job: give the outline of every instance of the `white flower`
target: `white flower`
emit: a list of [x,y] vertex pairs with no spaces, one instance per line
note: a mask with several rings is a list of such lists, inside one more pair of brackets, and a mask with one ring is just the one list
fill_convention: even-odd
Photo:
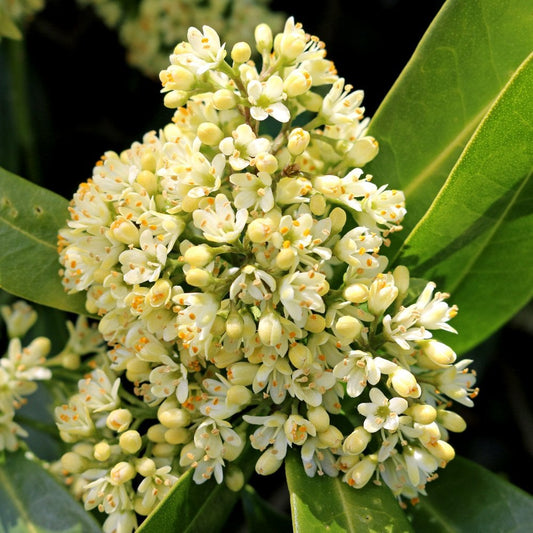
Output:
[[238,209],[243,208],[261,209],[264,213],[270,211],[274,206],[274,198],[271,187],[272,183],[272,177],[266,172],[259,172],[255,174],[247,172],[239,174],[232,174],[229,179],[235,186],[234,193],[235,205]]
[[118,397],[118,391],[120,384],[120,378],[116,378],[113,383],[111,381],[104,371],[100,369],[95,369],[85,378],[78,382],[79,393],[86,406],[94,412],[110,411],[118,407],[120,401]]
[[215,242],[230,243],[238,239],[247,221],[248,213],[246,209],[240,209],[235,213],[232,208],[231,203],[224,194],[218,194],[215,199],[209,198],[207,207],[202,209],[198,209],[193,212],[193,218],[195,226],[201,230],[207,240]]
[[367,227],[355,227],[346,233],[335,245],[333,251],[337,257],[355,269],[358,274],[362,276],[366,272],[381,268],[384,262],[386,266],[386,257],[377,255],[383,242],[382,238],[378,234],[371,232]]
[[325,312],[325,306],[321,296],[328,288],[325,275],[321,273],[311,270],[306,272],[294,272],[283,277],[280,283],[279,292],[279,298],[284,307],[286,314],[291,317],[296,325],[300,327],[304,326],[306,322],[310,311]]
[[362,116],[364,110],[359,107],[362,102],[364,94],[363,91],[357,91],[350,93],[352,88],[349,84],[345,86],[345,79],[339,78],[333,84],[330,90],[323,100],[320,115],[328,125],[350,122],[357,122]]
[[247,86],[248,99],[251,104],[250,112],[253,118],[260,121],[264,120],[270,115],[279,122],[286,123],[291,119],[289,109],[280,101],[285,99],[286,95],[283,90],[283,81],[279,76],[273,75],[268,78],[266,82],[261,82],[257,80],[251,80]]
[[227,137],[222,140],[219,145],[219,149],[224,155],[228,156],[228,160],[233,170],[239,171],[244,169],[251,164],[252,160],[261,153],[269,153],[271,146],[271,142],[267,139],[263,137],[257,137],[250,126],[247,124],[240,124],[232,133],[232,137]]
[[395,432],[399,424],[399,415],[407,409],[408,405],[407,401],[403,398],[397,397],[393,397],[389,401],[380,389],[374,387],[369,392],[371,403],[362,403],[357,406],[359,413],[366,417],[364,424],[364,428],[370,433],[374,433],[383,428]]
[[204,25],[202,29],[203,33],[196,28],[192,27],[188,29],[187,37],[193,51],[197,57],[203,61],[203,65],[195,72],[199,75],[211,69],[214,69],[219,66],[226,56],[225,44],[220,45],[220,39],[217,32],[211,27]]
[[240,273],[231,284],[229,295],[232,300],[238,298],[247,304],[269,300],[276,288],[276,282],[275,278],[266,272],[251,265],[247,265],[242,268]]

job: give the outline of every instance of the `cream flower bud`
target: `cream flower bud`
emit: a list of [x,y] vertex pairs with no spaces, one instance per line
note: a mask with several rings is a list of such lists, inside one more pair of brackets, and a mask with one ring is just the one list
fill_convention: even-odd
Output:
[[426,425],[424,424],[429,424],[435,421],[437,416],[437,410],[433,406],[425,404],[416,404],[409,408],[406,412],[406,414],[411,416],[416,423]]
[[122,450],[127,453],[133,454],[137,453],[140,449],[142,445],[142,438],[138,431],[134,430],[128,430],[120,435],[119,440],[119,445]]
[[336,427],[330,424],[325,431],[318,432],[318,436],[320,445],[324,447],[331,448],[336,448],[340,447],[343,441],[343,435],[341,431]]
[[288,355],[290,360],[294,367],[299,369],[306,366],[310,365],[313,361],[313,356],[311,351],[308,347],[301,343],[297,343],[289,348]]
[[251,49],[248,43],[240,41],[242,42],[236,42],[231,51],[231,56],[232,60],[236,63],[244,63],[250,59],[251,55]]
[[223,139],[224,135],[221,129],[215,124],[211,122],[204,122],[199,125],[197,129],[197,133],[198,137],[202,143],[209,146],[213,146],[218,145],[221,140]]
[[237,350],[233,350],[229,351],[223,348],[221,348],[216,350],[214,355],[210,357],[210,361],[214,363],[218,368],[225,368],[234,363],[242,359],[242,354]]
[[310,422],[314,425],[317,432],[320,433],[326,431],[330,425],[330,418],[328,413],[323,406],[318,406],[314,407],[308,407],[307,416]]
[[282,58],[288,62],[291,62],[299,56],[304,51],[306,43],[305,36],[299,33],[290,32],[292,33],[277,34],[275,41],[275,47]]
[[398,288],[395,286],[393,276],[390,274],[379,274],[371,285],[370,287],[368,299],[368,310],[376,317],[380,316],[392,303],[396,298],[398,294]]
[[[148,194],[153,195],[157,193],[158,189],[158,179],[154,173],[154,172],[147,170],[141,170],[136,178],[136,182],[140,184],[144,188]],[[129,242],[135,242],[134,240]]]
[[195,75],[187,69],[179,65],[171,65],[165,70],[161,71],[159,76],[161,81],[165,88],[176,90],[188,91],[193,88],[196,79]]
[[278,168],[278,162],[275,156],[267,152],[260,152],[255,158],[255,163],[257,170],[261,172],[265,172],[269,174],[273,174]]
[[261,475],[268,475],[272,474],[278,470],[282,464],[284,457],[280,457],[276,450],[273,448],[268,448],[259,458],[256,463],[255,468],[256,472]]
[[267,241],[270,236],[271,236],[275,226],[275,222],[267,218],[258,218],[251,221],[248,225],[247,234],[251,241],[255,243],[262,243]]
[[339,207],[335,207],[331,212],[329,216],[331,223],[331,234],[335,234],[340,232],[344,226],[347,218],[346,213],[343,209]]
[[122,461],[118,463],[111,469],[109,477],[112,485],[119,485],[127,482],[134,478],[136,474],[136,470],[133,465],[128,462]]
[[455,352],[450,347],[443,343],[433,339],[419,342],[420,346],[424,355],[428,357],[438,368],[450,365],[454,363],[457,357]]
[[350,486],[359,489],[365,486],[374,474],[378,462],[377,458],[374,454],[364,458],[353,467],[347,476],[347,481]]
[[288,137],[288,142],[287,146],[290,153],[295,156],[302,154],[308,146],[310,141],[310,133],[302,128],[294,128],[290,133]]
[[61,456],[60,462],[63,469],[70,473],[76,474],[84,472],[88,468],[88,463],[87,459],[74,452],[67,452]]
[[72,352],[68,352],[61,355],[61,364],[65,369],[70,370],[78,370],[81,364],[81,359],[80,355]]
[[186,282],[191,286],[200,288],[208,286],[212,278],[211,274],[207,271],[201,268],[193,267],[186,273],[185,278]]
[[234,445],[227,442],[225,442],[222,458],[226,461],[231,462],[238,458],[241,454],[246,444],[247,440],[242,434],[238,444]]
[[184,252],[183,257],[184,261],[192,266],[197,267],[203,267],[212,261],[214,256],[214,252],[211,247],[205,244],[195,245],[190,247]]
[[455,451],[453,447],[447,442],[442,440],[432,441],[425,445],[426,449],[435,457],[440,460],[445,464],[454,459],[455,455]]
[[242,385],[233,385],[227,390],[226,401],[228,406],[232,405],[237,406],[245,406],[251,401],[252,397],[252,392],[246,387]]
[[310,314],[307,319],[306,323],[304,327],[306,330],[312,333],[320,333],[324,330],[326,326],[326,322],[323,316],[316,314]]
[[168,444],[175,445],[183,444],[189,442],[191,439],[191,432],[184,427],[174,427],[168,429],[165,433],[165,439]]
[[392,385],[394,389],[400,396],[416,398],[420,397],[421,393],[421,389],[414,375],[408,370],[400,367],[392,373],[390,379]]
[[140,496],[136,496],[133,505],[135,513],[141,516],[148,516],[151,512],[153,509],[153,505],[146,505],[144,498]]
[[302,197],[312,190],[312,185],[310,181],[305,178],[301,177],[296,178],[292,177],[283,177],[278,183],[276,191],[276,200],[278,204],[293,204],[296,197]]
[[266,24],[263,23],[258,25],[255,29],[254,35],[257,49],[260,54],[266,53],[270,53],[272,47],[273,39],[272,31],[270,27]]
[[363,453],[366,448],[372,437],[371,433],[365,430],[363,426],[359,426],[353,430],[351,434],[346,437],[343,444],[343,452],[347,454],[351,454],[356,455]]
[[120,242],[128,245],[131,244],[135,244],[139,242],[139,230],[137,226],[132,222],[123,217],[119,217],[113,221],[110,227],[110,233],[112,238]]
[[354,317],[347,315],[339,318],[335,325],[335,329],[336,333],[345,339],[351,342],[355,339],[358,338],[363,328],[362,323]]
[[257,330],[262,343],[268,346],[274,346],[282,341],[283,337],[283,329],[279,320],[273,313],[269,313],[262,316],[259,321]]
[[[332,175],[323,175],[314,178],[313,183],[315,190],[327,196],[331,196],[335,197],[340,195],[341,191],[341,180],[338,176]],[[335,209],[340,209],[343,211],[340,207]]]
[[356,140],[352,145],[348,152],[345,154],[345,158],[349,161],[352,166],[358,167],[362,167],[376,157],[379,151],[379,143],[372,137],[368,136]]
[[441,438],[441,433],[436,421],[428,424],[414,424],[415,429],[419,430],[420,434],[418,437],[421,443],[425,445],[431,442],[435,442]]
[[130,411],[126,409],[115,409],[108,414],[106,421],[106,426],[110,429],[119,433],[123,432],[128,428],[131,423],[132,419],[132,415]]
[[307,439],[308,435],[315,436],[316,434],[316,430],[312,423],[300,415],[291,414],[284,423],[284,431],[288,441],[301,446]]
[[142,381],[144,378],[149,376],[151,370],[151,366],[149,362],[141,360],[135,357],[127,361],[126,366],[126,375],[127,379],[131,382]]
[[306,92],[310,88],[312,84],[312,80],[310,74],[303,69],[300,68],[293,71],[285,78],[283,86],[285,91],[289,97],[295,97],[300,95]]
[[237,465],[231,464],[226,467],[224,474],[224,481],[229,490],[236,492],[240,491],[243,488],[245,481],[244,475],[241,469]]
[[150,441],[156,443],[162,443],[166,442],[165,438],[165,434],[168,428],[161,424],[154,424],[148,428],[147,432],[147,436]]
[[443,426],[450,431],[458,433],[458,432],[462,432],[466,429],[467,425],[465,420],[458,414],[452,411],[448,411],[440,408],[437,412],[437,421]]
[[323,195],[319,194],[314,194],[310,199],[309,206],[312,213],[316,216],[321,216],[325,213],[327,205],[326,201]]
[[298,260],[298,253],[291,247],[287,248],[282,248],[277,255],[275,261],[277,267],[283,270],[287,270],[293,267]]
[[221,89],[212,94],[212,100],[214,107],[218,110],[227,110],[231,109],[235,107],[237,103],[237,99],[234,93],[227,89]]
[[343,296],[349,301],[357,304],[366,302],[368,299],[369,291],[368,286],[362,283],[355,283],[346,287],[343,292]]
[[165,94],[163,102],[165,106],[171,109],[175,109],[183,106],[187,102],[188,98],[188,94],[186,91],[178,90],[174,90]]
[[96,460],[103,462],[108,460],[111,454],[111,447],[106,441],[102,441],[94,445],[93,455]]
[[233,310],[228,316],[226,323],[226,333],[231,339],[235,339],[242,338],[244,327],[244,323],[243,319],[239,313]]
[[149,153],[144,153],[141,158],[141,169],[153,173],[156,171],[157,167],[157,161],[155,156],[153,153],[147,152]]
[[9,338],[22,337],[25,335],[37,320],[38,316],[36,311],[28,304],[24,300],[19,300],[10,306],[8,305],[2,306],[0,310],[7,329]]
[[246,362],[237,362],[227,367],[227,378],[231,384],[236,385],[240,385],[247,386],[252,384],[258,369],[257,365]]
[[155,462],[150,458],[146,457],[142,457],[135,461],[135,467],[137,471],[141,476],[146,477],[152,476],[156,472],[157,468]]
[[166,442],[164,443],[159,443],[155,444],[152,448],[152,453],[154,457],[167,458],[172,458],[175,454],[176,450],[176,446]]
[[190,424],[191,417],[188,411],[182,408],[174,407],[163,409],[162,410],[160,405],[158,412],[158,419],[161,423],[161,424],[167,428],[181,427],[185,427]]
[[398,290],[400,295],[406,295],[408,291],[410,282],[410,274],[408,268],[402,265],[398,265],[393,272],[394,282]]

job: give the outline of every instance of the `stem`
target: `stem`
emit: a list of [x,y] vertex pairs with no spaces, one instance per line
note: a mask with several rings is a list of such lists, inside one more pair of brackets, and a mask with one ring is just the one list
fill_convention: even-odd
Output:
[[38,162],[32,117],[30,110],[30,101],[28,88],[27,59],[24,41],[16,41],[9,39],[5,39],[2,45],[6,47],[8,61],[11,105],[15,137],[20,147],[21,154],[19,167],[25,166],[23,171],[27,174],[26,178],[36,183],[40,183],[40,171]]

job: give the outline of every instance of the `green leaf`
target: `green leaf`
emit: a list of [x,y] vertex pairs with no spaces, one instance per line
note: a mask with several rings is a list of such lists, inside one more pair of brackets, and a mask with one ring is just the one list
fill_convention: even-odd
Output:
[[376,176],[382,183],[388,183],[391,188],[402,189],[406,195],[407,215],[403,221],[404,231],[392,237],[391,258],[401,243],[401,234],[407,235],[424,214],[441,187],[469,139],[491,104],[517,68],[533,49],[533,13],[530,0],[448,0],[430,26],[402,73],[377,111],[370,125],[369,134],[374,136],[380,144],[380,152],[377,158],[365,167],[365,171]]
[[51,307],[80,314],[87,314],[84,305],[85,295],[67,295],[62,286],[58,272],[60,267],[57,250],[57,234],[59,229],[65,225],[68,217],[68,203],[66,199],[50,191],[33,184],[0,167],[0,242],[2,242],[2,253],[0,257],[0,288],[22,298]]
[[446,339],[456,351],[463,352],[475,346],[499,328],[527,303],[533,294],[533,269],[531,265],[533,250],[533,180],[530,179],[533,171],[533,107],[530,102],[533,91],[533,53],[517,71],[488,113],[462,154],[445,185],[429,210],[406,240],[401,255],[401,262],[410,267],[413,275],[435,280],[440,289],[450,292],[460,311],[453,323],[460,335],[446,335]]
[[8,533],[65,532],[72,533],[99,533],[101,529],[94,519],[83,508],[55,479],[38,464],[26,459],[23,452],[6,453],[6,462],[0,465],[0,530]]
[[351,532],[368,533],[377,531],[391,533],[412,531],[410,524],[391,491],[385,486],[377,486],[370,483],[362,489],[354,489],[342,481],[340,477],[334,478],[324,476],[311,478],[306,475],[300,460],[294,452],[286,457],[286,472],[291,504],[294,533],[321,533],[325,531],[332,533]]
[[252,532],[271,533],[292,533],[291,521],[289,516],[281,513],[266,501],[260,497],[254,489],[248,484],[242,493],[242,501],[247,524],[248,531]]
[[[240,493],[229,490],[224,483],[218,485],[213,478],[200,485],[196,484],[193,480],[193,469],[189,469],[178,481],[167,496],[137,530],[138,533],[162,533],[171,532],[190,533],[205,532],[214,533],[222,529],[232,509],[240,497]],[[236,463],[243,471],[245,480],[252,474],[254,463],[254,452],[248,443]]]
[[458,456],[443,470],[439,471],[439,479],[427,486],[428,497],[422,497],[420,503],[412,509],[413,524],[416,531],[424,531],[452,533],[479,531],[485,533],[495,533],[504,532],[509,533],[530,532],[533,519],[533,498],[529,495],[481,466]]

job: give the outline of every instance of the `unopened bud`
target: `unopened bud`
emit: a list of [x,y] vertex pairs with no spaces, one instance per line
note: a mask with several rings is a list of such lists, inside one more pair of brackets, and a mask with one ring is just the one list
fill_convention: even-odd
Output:
[[420,397],[421,393],[421,389],[414,375],[409,371],[403,368],[399,368],[393,372],[391,376],[391,383],[394,389],[400,396],[416,398]]
[[183,444],[191,440],[191,434],[189,430],[184,427],[175,427],[168,429],[165,433],[165,439],[168,444],[175,445]]
[[156,472],[157,468],[155,462],[151,459],[147,457],[143,457],[135,461],[135,467],[137,471],[141,476],[146,477],[152,476]]
[[233,385],[228,389],[226,397],[227,405],[243,406],[247,405],[250,401],[252,397],[252,392],[246,387],[242,385]]
[[266,53],[270,53],[272,47],[273,39],[272,31],[270,27],[266,24],[263,23],[258,25],[255,29],[254,35],[256,43],[256,48],[260,54]]
[[380,316],[392,303],[396,298],[398,294],[398,288],[395,286],[393,277],[389,274],[384,275],[380,274],[372,283],[370,287],[368,299],[368,310],[376,317]]
[[211,122],[204,122],[199,125],[197,129],[197,133],[198,137],[202,143],[209,146],[213,146],[217,145],[223,138],[223,133],[221,129],[215,124]]
[[237,102],[236,95],[235,97],[234,93],[227,89],[221,89],[213,93],[212,100],[214,107],[218,110],[228,110],[234,108]]
[[305,151],[309,144],[310,140],[310,133],[302,128],[294,128],[290,133],[288,137],[288,142],[287,146],[290,153],[295,156],[300,155]]
[[432,362],[439,367],[447,366],[453,364],[457,357],[455,352],[450,347],[443,343],[433,339],[425,341],[421,341],[420,344],[423,354],[429,358],[431,362]]
[[72,452],[68,452],[63,454],[60,461],[63,469],[70,473],[76,474],[84,472],[87,468],[87,460],[76,453]]
[[318,433],[319,443],[323,446],[329,448],[336,448],[340,447],[344,438],[342,433],[336,426],[330,425],[326,430]]
[[227,369],[227,377],[230,383],[234,385],[240,385],[247,386],[252,384],[258,369],[258,365],[245,362],[237,362],[231,365]]
[[254,158],[256,167],[259,172],[264,172],[269,174],[273,174],[278,168],[278,162],[275,156],[271,154],[266,152],[262,152]]
[[348,484],[353,487],[359,489],[365,486],[374,474],[378,461],[375,455],[365,457],[360,461],[351,469],[350,474],[347,480]]
[[408,409],[405,414],[410,415],[416,423],[425,425],[434,422],[437,416],[437,411],[433,406],[425,404],[416,404]]
[[242,338],[244,326],[244,322],[242,318],[238,312],[232,311],[228,316],[226,324],[226,334],[232,339],[237,339]]
[[187,102],[188,98],[188,92],[180,90],[174,90],[165,94],[163,102],[165,106],[171,109],[175,109],[181,107]]
[[148,428],[147,435],[148,439],[152,442],[157,443],[162,443],[166,442],[165,438],[165,434],[168,428],[161,424],[154,424]]
[[211,274],[207,271],[201,268],[193,267],[185,274],[185,279],[188,284],[194,287],[206,287],[211,281]]
[[111,454],[111,447],[106,441],[102,441],[94,445],[93,455],[96,460],[103,462],[108,460]]
[[347,315],[339,318],[335,325],[335,329],[336,333],[345,339],[352,341],[357,338],[360,334],[363,328],[362,323],[354,317]]
[[343,449],[344,453],[349,454],[357,455],[362,453],[366,448],[372,437],[370,433],[365,430],[363,426],[359,426],[353,430],[351,434],[347,436],[343,444]]
[[286,248],[282,248],[277,255],[275,261],[277,267],[283,270],[287,270],[294,266],[298,258],[298,253],[291,247]]
[[353,303],[363,303],[367,301],[369,292],[368,288],[365,284],[361,283],[355,283],[346,287],[343,292],[343,296],[349,301]]
[[308,407],[307,416],[310,422],[314,425],[317,432],[320,433],[326,431],[330,424],[330,418],[328,413],[324,407],[320,406],[314,407]]
[[303,69],[299,68],[291,72],[285,79],[283,86],[286,93],[288,97],[295,97],[300,95],[306,92],[310,88],[312,84],[312,80],[310,74]]
[[312,213],[316,216],[321,216],[325,213],[327,205],[326,201],[323,195],[319,194],[314,194],[310,199],[309,206]]
[[132,420],[132,415],[130,411],[126,409],[116,409],[110,412],[106,420],[106,426],[110,429],[119,433],[125,431],[129,426]]
[[458,432],[462,432],[466,429],[467,425],[464,419],[458,414],[452,411],[448,411],[443,409],[438,410],[437,421],[443,426],[450,431],[458,433]]
[[147,170],[141,170],[138,174],[136,178],[136,182],[140,184],[144,188],[148,194],[153,195],[157,194],[158,188],[158,179],[154,173],[154,172]]
[[129,481],[135,477],[136,473],[136,469],[129,462],[121,461],[112,468],[110,472],[109,478],[112,485],[120,485]]
[[335,207],[329,215],[331,222],[331,233],[335,234],[340,232],[344,226],[347,218],[346,213],[343,209],[339,207]]
[[224,481],[226,485],[231,491],[236,492],[240,491],[243,488],[245,481],[244,475],[241,469],[237,465],[231,464],[226,467],[224,474]]
[[310,314],[307,319],[306,323],[304,327],[306,330],[312,333],[320,333],[324,330],[326,326],[326,322],[323,316],[316,314]]
[[231,52],[231,56],[232,60],[236,63],[244,63],[250,59],[251,55],[251,49],[248,43],[244,42],[237,42],[232,48]]
[[120,435],[119,441],[119,445],[122,450],[127,453],[132,454],[137,453],[140,449],[142,445],[142,440],[141,436],[138,431],[134,430],[128,430]]
[[270,447],[261,455],[256,463],[255,468],[256,472],[261,475],[269,475],[274,473],[279,469],[283,462],[284,457],[279,457],[279,453],[274,448]]
[[299,369],[309,365],[313,362],[313,356],[311,350],[305,345],[300,343],[296,343],[295,345],[290,347],[288,353],[289,358],[294,367]]

